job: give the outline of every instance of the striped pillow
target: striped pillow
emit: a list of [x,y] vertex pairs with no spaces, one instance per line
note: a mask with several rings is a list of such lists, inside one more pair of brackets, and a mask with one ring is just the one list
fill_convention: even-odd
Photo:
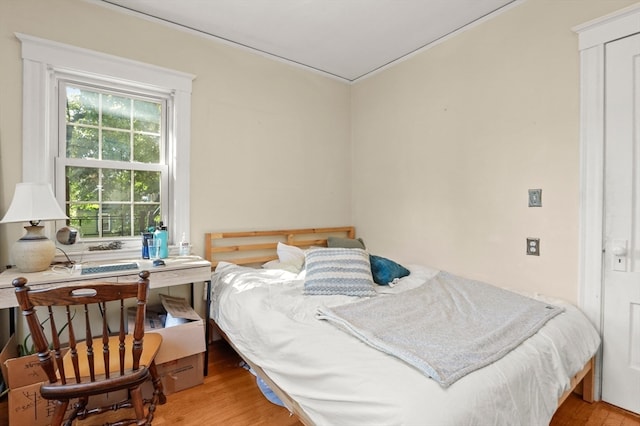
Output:
[[306,274],[304,286],[304,295],[327,295],[372,296],[376,294],[372,277],[369,255],[365,250],[350,248],[322,248],[308,250],[305,257],[306,267]]

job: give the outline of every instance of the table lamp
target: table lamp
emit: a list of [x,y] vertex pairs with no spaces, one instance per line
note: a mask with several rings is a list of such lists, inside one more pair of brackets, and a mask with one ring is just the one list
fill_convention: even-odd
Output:
[[30,222],[30,226],[25,226],[27,233],[13,245],[11,252],[13,261],[20,272],[36,272],[46,270],[50,265],[55,255],[55,244],[43,234],[44,226],[39,225],[39,221],[68,219],[56,200],[50,185],[46,183],[17,183],[11,205],[0,223],[23,222]]

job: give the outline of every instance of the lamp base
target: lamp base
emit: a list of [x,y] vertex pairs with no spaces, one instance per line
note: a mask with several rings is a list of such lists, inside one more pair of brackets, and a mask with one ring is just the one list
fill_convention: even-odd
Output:
[[28,231],[22,238],[14,243],[11,253],[14,262],[18,270],[22,272],[40,272],[48,269],[55,255],[55,244],[43,234],[44,226],[31,226],[23,227]]

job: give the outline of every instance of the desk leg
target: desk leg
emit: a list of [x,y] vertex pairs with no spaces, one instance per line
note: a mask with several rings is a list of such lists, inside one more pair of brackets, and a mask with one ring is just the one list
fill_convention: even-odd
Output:
[[211,292],[211,280],[205,281],[206,285],[206,296],[205,329],[205,348],[204,371],[204,376],[208,376],[208,358],[209,350],[210,328],[209,322],[210,318]]
[[[208,365],[209,343],[210,336],[209,327],[210,310],[211,298],[211,280],[205,281],[207,294],[206,301],[205,324],[205,345],[203,373],[205,377],[208,375]],[[191,306],[194,307],[194,283],[191,283]]]
[[9,336],[11,336],[15,333],[16,327],[16,308],[14,307],[10,307],[9,310],[9,316],[10,314],[9,321],[9,332],[10,330]]

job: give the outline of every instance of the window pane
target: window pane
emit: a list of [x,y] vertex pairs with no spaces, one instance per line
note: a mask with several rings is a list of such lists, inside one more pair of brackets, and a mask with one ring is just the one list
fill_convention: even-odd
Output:
[[66,90],[67,100],[67,109],[66,114],[68,123],[74,123],[94,125],[99,125],[99,95],[97,92],[76,88],[78,87],[67,86]]
[[100,193],[99,192],[100,186],[99,169],[83,167],[66,167],[66,202],[99,202]]
[[104,130],[103,133],[102,159],[107,160],[123,161],[130,162],[130,132]]
[[102,231],[104,237],[114,236],[131,236],[131,219],[130,204],[121,205],[123,204],[112,204],[104,203],[101,223]]
[[136,131],[142,131],[152,133],[159,133],[160,131],[161,104],[154,102],[134,100],[134,124],[133,129]]
[[154,203],[152,204],[138,204],[134,206],[134,218],[135,216],[134,233],[137,234],[147,231],[149,227],[154,226],[161,221],[161,209],[159,203]]
[[134,134],[134,161],[145,163],[151,163],[158,164],[160,161],[160,137],[146,134]]
[[67,125],[67,131],[66,154],[67,158],[88,158],[95,159],[99,158],[98,154],[99,150],[99,144],[98,129],[71,125]]
[[161,219],[160,194],[161,176],[161,172],[134,171],[134,200],[137,204],[134,206],[135,226],[139,233],[158,223]]
[[103,190],[102,199],[103,202],[112,201],[116,201],[129,202],[131,199],[131,171],[115,169],[102,169],[103,179],[102,186]]
[[86,238],[97,237],[99,236],[98,227],[98,220],[99,208],[98,204],[89,205],[69,204],[67,214],[70,219],[70,226],[71,226],[79,230],[81,236]]
[[107,94],[102,94],[102,106],[103,110],[102,115],[102,125],[105,127],[124,129],[131,129],[131,100],[128,98]]
[[134,171],[134,201],[139,202],[149,202],[158,203],[160,200],[160,186],[161,172],[138,171]]

